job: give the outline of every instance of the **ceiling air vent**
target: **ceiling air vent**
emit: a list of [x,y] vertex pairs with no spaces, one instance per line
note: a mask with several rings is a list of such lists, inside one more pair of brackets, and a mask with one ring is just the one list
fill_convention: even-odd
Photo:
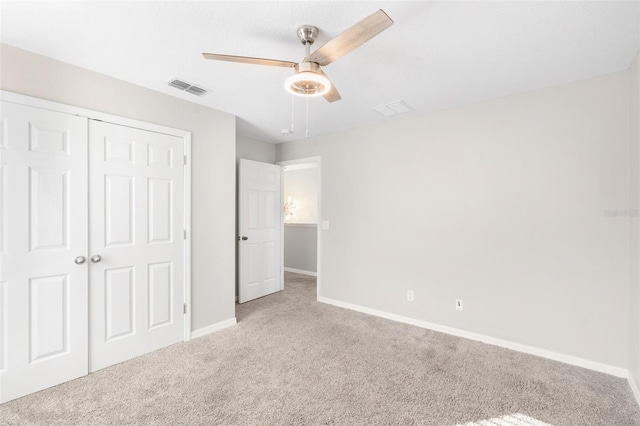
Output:
[[385,117],[389,117],[397,115],[406,113],[415,110],[413,108],[403,101],[399,101],[391,103],[372,108],[370,109],[380,114]]
[[196,86],[191,86],[184,90],[187,92],[198,96],[201,96],[207,93],[207,91],[206,90]]
[[174,79],[169,80],[168,85],[195,95],[198,96],[203,96],[208,93],[207,90],[182,80],[176,78],[172,78]]

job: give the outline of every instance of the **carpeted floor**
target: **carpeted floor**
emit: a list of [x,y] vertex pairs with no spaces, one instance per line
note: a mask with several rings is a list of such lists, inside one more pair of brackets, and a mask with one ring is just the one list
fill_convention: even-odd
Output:
[[179,344],[0,406],[0,425],[89,425],[93,424],[222,425],[443,425],[469,424],[480,425],[640,425],[640,411],[625,380],[572,366],[346,310],[316,302],[315,279],[287,272],[285,291],[237,307],[237,326],[183,344]]

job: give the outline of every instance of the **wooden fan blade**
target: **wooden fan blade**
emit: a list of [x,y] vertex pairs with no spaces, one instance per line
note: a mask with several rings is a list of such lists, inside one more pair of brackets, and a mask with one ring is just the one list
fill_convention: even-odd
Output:
[[271,66],[288,67],[295,67],[296,63],[294,62],[277,60],[260,58],[249,57],[229,55],[216,54],[210,53],[203,53],[204,58],[212,60],[216,60],[233,62],[251,64]]
[[393,20],[381,9],[380,10],[365,18],[340,34],[309,55],[308,60],[324,66],[329,64],[363,44],[389,27],[393,24]]
[[325,73],[320,69],[319,72],[320,73],[330,81],[331,81],[331,89],[325,94],[323,96],[329,103],[337,101],[341,99],[341,96],[335,87],[333,83]]

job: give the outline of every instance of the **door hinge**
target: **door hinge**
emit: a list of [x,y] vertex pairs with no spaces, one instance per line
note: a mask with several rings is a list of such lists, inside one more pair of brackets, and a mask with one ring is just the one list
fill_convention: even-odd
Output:
[[187,157],[185,154],[183,157],[183,165],[187,165]]
[[187,230],[185,230],[187,229],[183,230],[183,239],[186,240],[187,238]]
[[183,305],[183,313],[186,314],[187,312],[187,305],[185,302]]

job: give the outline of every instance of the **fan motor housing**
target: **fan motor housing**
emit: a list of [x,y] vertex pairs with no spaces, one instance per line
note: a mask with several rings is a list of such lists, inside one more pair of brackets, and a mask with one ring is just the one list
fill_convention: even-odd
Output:
[[309,72],[317,74],[320,74],[320,67],[317,63],[313,62],[302,62],[295,65],[295,67],[296,73]]

